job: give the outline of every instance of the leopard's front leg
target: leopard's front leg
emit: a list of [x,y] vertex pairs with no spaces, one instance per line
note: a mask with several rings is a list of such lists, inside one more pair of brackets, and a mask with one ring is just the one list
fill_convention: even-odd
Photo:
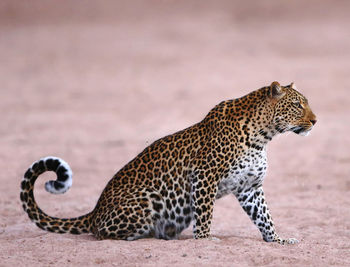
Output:
[[253,188],[244,191],[236,195],[237,198],[240,203],[241,207],[243,208],[260,231],[264,240],[268,242],[276,242],[280,244],[294,244],[299,242],[297,239],[293,238],[284,239],[279,237],[275,230],[274,224],[265,200],[263,189],[261,186],[257,188]]
[[194,239],[216,239],[211,237],[210,232],[213,210],[217,188],[216,182],[212,179],[212,175],[205,176],[204,171],[196,171],[196,173],[192,176],[191,181],[191,202],[194,221],[193,227]]

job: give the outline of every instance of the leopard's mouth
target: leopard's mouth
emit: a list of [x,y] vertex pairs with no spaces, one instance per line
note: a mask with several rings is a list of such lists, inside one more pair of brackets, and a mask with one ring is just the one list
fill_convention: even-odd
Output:
[[291,130],[293,132],[299,135],[306,136],[308,135],[312,128],[312,127],[307,129],[302,126],[294,126],[296,127],[292,127]]

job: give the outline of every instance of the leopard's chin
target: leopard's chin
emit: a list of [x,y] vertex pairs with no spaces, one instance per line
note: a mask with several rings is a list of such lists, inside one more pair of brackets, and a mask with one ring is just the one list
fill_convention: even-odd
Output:
[[292,128],[291,127],[291,131],[292,131],[297,134],[303,136],[308,136],[312,128],[313,127],[306,129],[304,127],[300,126],[296,126]]
[[303,131],[299,133],[299,135],[304,136],[308,136],[310,132],[310,130],[306,130],[308,131]]

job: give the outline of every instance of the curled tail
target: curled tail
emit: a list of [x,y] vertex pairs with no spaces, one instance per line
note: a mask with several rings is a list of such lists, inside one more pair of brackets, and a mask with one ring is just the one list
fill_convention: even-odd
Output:
[[34,184],[39,175],[47,171],[54,171],[58,178],[54,181],[47,181],[44,188],[50,193],[57,194],[65,193],[72,185],[72,172],[68,164],[60,158],[54,157],[46,157],[34,162],[30,168],[26,172],[21,183],[21,190],[20,197],[24,211],[28,214],[29,218],[40,228],[47,231],[58,233],[67,233],[78,234],[90,232],[91,224],[91,220],[92,212],[76,218],[63,219],[52,217],[43,212],[38,206],[35,200],[33,192],[34,188]]

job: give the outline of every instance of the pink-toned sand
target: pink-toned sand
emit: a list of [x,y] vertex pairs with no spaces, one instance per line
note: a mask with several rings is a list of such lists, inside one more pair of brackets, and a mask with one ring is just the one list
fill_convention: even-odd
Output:
[[[350,261],[350,66],[350,1],[344,1],[166,1],[22,1],[2,0],[0,4],[0,167],[1,171],[0,196],[0,266],[202,266],[350,266]],[[97,241],[90,235],[61,235],[44,232],[31,223],[21,207],[19,199],[19,185],[24,172],[33,161],[48,155],[56,155],[68,161],[75,174],[72,189],[64,195],[56,196],[48,194],[42,187],[52,174],[46,174],[37,181],[35,195],[41,209],[54,216],[70,217],[84,214],[92,209],[105,185],[112,175],[152,141],[198,122],[216,104],[222,100],[239,97],[275,80],[287,85],[294,81],[301,92],[308,97],[311,106],[318,117],[318,122],[310,136],[284,135],[273,140],[269,147],[269,169],[264,186],[268,203],[281,237],[294,237],[302,241],[296,245],[283,246],[264,242],[259,233],[233,197],[226,197],[216,202],[212,231],[221,241],[192,240],[191,229],[187,229],[178,241],[147,239],[135,241]]]

